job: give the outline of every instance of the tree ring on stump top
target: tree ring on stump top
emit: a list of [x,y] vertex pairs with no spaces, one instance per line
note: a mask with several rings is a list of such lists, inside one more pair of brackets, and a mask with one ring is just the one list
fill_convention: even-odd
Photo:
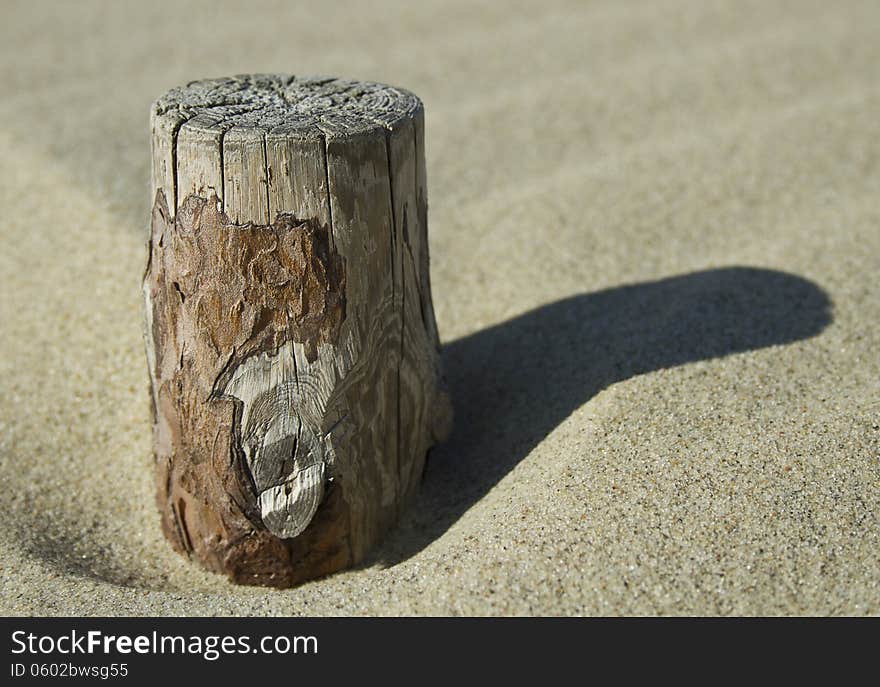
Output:
[[194,81],[185,86],[172,89],[154,104],[153,116],[171,120],[178,127],[185,123],[204,131],[222,133],[234,128],[261,130],[267,134],[278,134],[294,138],[362,136],[378,130],[393,130],[398,123],[412,118],[422,107],[419,99],[408,91],[383,84],[322,77],[303,77],[276,75],[250,75]]

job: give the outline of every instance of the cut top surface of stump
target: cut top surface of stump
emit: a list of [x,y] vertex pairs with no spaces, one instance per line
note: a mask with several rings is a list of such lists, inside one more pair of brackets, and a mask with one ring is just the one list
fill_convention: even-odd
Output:
[[409,118],[421,107],[420,99],[405,90],[382,84],[321,77],[298,77],[290,75],[243,75],[235,77],[194,81],[185,86],[171,90],[154,103],[154,116],[182,125],[218,133],[234,128],[257,129],[290,137],[310,138],[316,136],[358,136],[376,129],[390,129],[401,120]]

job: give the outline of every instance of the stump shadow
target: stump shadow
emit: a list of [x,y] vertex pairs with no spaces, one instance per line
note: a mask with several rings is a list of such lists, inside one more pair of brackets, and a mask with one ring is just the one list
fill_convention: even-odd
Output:
[[831,300],[821,287],[803,278],[775,270],[731,266],[565,298],[450,343],[443,350],[445,369],[455,411],[455,424],[450,439],[430,453],[419,497],[370,562],[390,566],[410,558],[439,537],[575,410],[609,385],[655,370],[806,339],[819,333],[832,321]]

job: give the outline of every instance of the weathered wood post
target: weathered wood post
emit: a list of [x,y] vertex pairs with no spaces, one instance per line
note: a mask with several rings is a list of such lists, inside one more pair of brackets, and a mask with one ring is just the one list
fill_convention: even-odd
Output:
[[415,95],[385,85],[329,79],[258,75],[195,82],[167,93],[152,107],[153,205],[149,257],[144,284],[159,504],[165,533],[178,550],[240,583],[287,586],[355,564],[394,522],[418,486],[427,450],[448,432],[452,415],[443,384],[429,281],[423,109]]

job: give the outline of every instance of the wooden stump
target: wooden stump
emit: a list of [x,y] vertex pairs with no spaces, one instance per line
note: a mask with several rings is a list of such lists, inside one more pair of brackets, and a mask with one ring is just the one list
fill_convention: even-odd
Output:
[[164,533],[178,550],[240,583],[287,586],[358,563],[394,522],[417,488],[428,449],[448,433],[452,413],[442,382],[438,339],[429,283],[423,111],[420,101],[408,92],[379,84],[262,74],[196,82],[166,93],[152,107],[153,205],[149,257],[144,284],[158,490]]

